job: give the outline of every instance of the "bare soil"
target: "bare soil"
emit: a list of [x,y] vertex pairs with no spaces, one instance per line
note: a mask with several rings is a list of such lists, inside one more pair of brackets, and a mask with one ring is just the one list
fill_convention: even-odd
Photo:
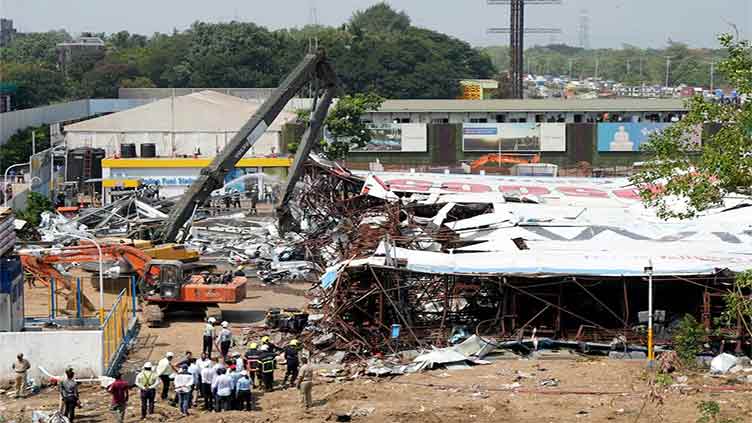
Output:
[[[283,423],[336,421],[336,413],[353,413],[352,421],[365,423],[388,422],[423,423],[476,422],[518,422],[522,423],[597,422],[633,423],[639,422],[694,423],[698,417],[697,404],[701,401],[717,401],[720,405],[723,417],[734,418],[736,422],[752,422],[752,385],[733,384],[733,378],[712,378],[702,374],[691,374],[685,387],[663,387],[651,393],[649,386],[650,373],[646,371],[644,362],[581,358],[564,360],[501,360],[488,365],[453,371],[439,370],[393,378],[374,379],[364,378],[338,382],[319,377],[314,388],[315,406],[307,412],[301,408],[299,393],[294,389],[279,389],[271,393],[259,394],[257,412],[208,413],[193,408],[194,415],[181,419],[177,409],[164,402],[158,402],[156,412],[147,421],[174,422],[278,422]],[[124,366],[126,370],[139,367],[144,361],[157,361],[168,350],[179,356],[184,350],[200,351],[202,323],[194,316],[178,316],[165,328],[142,327],[137,344]],[[261,287],[250,289],[246,300],[239,304],[223,307],[223,318],[231,323],[237,334],[244,327],[261,325],[268,307],[302,307],[307,300],[301,295],[306,289],[299,285],[284,293]],[[58,394],[54,388],[47,388],[38,394],[21,400],[15,400],[0,394],[0,415],[11,421],[30,422],[31,410],[50,410],[58,407]],[[89,385],[81,388],[83,405],[77,421],[88,423],[115,421],[108,408],[110,397],[101,387]],[[45,311],[44,289],[27,291],[27,305]],[[138,393],[132,390],[126,421],[132,422],[140,419]],[[541,381],[557,378],[559,386],[542,386]],[[275,376],[278,381],[284,376],[281,367]],[[515,383],[521,384],[516,388],[510,388]]]

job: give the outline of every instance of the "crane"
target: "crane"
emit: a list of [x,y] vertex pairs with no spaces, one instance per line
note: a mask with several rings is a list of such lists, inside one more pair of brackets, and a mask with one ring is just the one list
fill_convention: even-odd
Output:
[[289,199],[294,187],[302,173],[303,165],[319,135],[328,110],[336,94],[337,84],[336,75],[323,50],[319,49],[315,52],[307,54],[249,120],[217,155],[211,163],[206,167],[173,208],[168,219],[156,234],[156,239],[164,243],[183,241],[187,235],[192,217],[198,208],[203,204],[213,191],[223,186],[225,175],[232,170],[245,153],[250,150],[296,93],[308,83],[312,83],[316,88],[317,96],[323,89],[323,96],[318,101],[314,100],[314,105],[309,125],[304,134],[291,168],[278,211],[285,215],[285,204]]

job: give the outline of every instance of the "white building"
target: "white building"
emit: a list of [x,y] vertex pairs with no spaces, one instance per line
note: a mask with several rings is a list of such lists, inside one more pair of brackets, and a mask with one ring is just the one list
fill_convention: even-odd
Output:
[[[262,103],[249,101],[212,91],[204,91],[183,96],[165,99],[124,111],[64,126],[67,149],[90,147],[105,149],[107,157],[119,157],[122,144],[135,144],[138,152],[141,144],[148,143],[156,144],[156,157],[214,157],[259,108]],[[283,124],[295,120],[296,116],[293,112],[282,112],[245,157],[254,157],[278,154],[284,149],[281,143],[281,132]]]

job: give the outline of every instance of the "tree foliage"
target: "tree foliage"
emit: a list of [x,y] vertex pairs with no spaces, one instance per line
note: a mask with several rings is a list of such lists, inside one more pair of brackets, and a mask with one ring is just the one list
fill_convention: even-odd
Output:
[[702,351],[701,347],[706,338],[706,335],[703,326],[691,315],[687,314],[682,319],[674,332],[673,339],[673,343],[679,359],[685,368],[694,368],[696,365],[696,357]]
[[42,151],[50,147],[50,137],[48,124],[38,127],[30,127],[19,131],[10,137],[7,142],[0,146],[0,172],[4,172],[6,168],[14,164],[23,163],[28,162],[32,154],[32,131],[35,132],[35,144],[37,152]]
[[[532,47],[525,51],[524,71],[537,74],[570,76],[570,62],[572,78],[581,80],[596,76],[596,60],[598,64],[597,76],[604,80],[611,80],[631,85],[665,85],[666,57],[671,57],[670,85],[684,84],[692,86],[710,86],[711,74],[711,62],[718,62],[726,56],[726,51],[719,49],[694,49],[682,43],[670,42],[664,49],[645,49],[625,44],[621,48],[599,49],[586,49],[559,44]],[[497,70],[502,73],[508,71],[510,67],[509,50],[507,46],[495,46],[482,49],[491,59]],[[727,81],[719,74],[715,74],[715,87],[726,85]]]
[[[631,180],[641,189],[641,195],[646,205],[655,206],[660,217],[689,218],[708,208],[722,205],[724,197],[732,193],[749,194],[752,186],[752,102],[736,104],[713,102],[698,96],[688,101],[689,112],[680,122],[653,136],[645,148],[650,159]],[[747,41],[735,40],[731,35],[720,36],[721,45],[727,48],[727,58],[719,63],[719,70],[740,95],[752,95],[752,45]],[[714,130],[704,132],[701,147],[696,144],[698,133],[706,125],[710,123]]]
[[196,22],[187,30],[148,37],[123,31],[109,35],[99,34],[106,42],[105,54],[75,56],[66,67],[66,76],[58,69],[55,48],[57,42],[69,40],[70,36],[62,31],[24,35],[0,51],[5,72],[0,73],[2,81],[23,83],[28,89],[19,92],[17,102],[20,107],[31,107],[57,101],[90,97],[113,97],[119,87],[203,87],[276,87],[314,43],[325,48],[340,77],[345,93],[373,92],[387,98],[454,98],[458,93],[458,78],[490,78],[495,71],[488,56],[464,42],[440,33],[412,26],[407,15],[381,3],[363,11],[356,12],[348,22],[340,27],[312,26],[296,29],[272,31],[252,23],[239,22],[217,23]]
[[327,117],[325,122],[330,140],[322,141],[322,150],[329,159],[335,160],[344,158],[352,146],[362,147],[371,141],[371,133],[367,124],[361,120],[361,116],[366,112],[378,109],[381,105],[384,99],[374,93],[347,95],[340,98]]
[[41,219],[41,213],[53,210],[53,204],[49,199],[41,194],[34,192],[30,192],[27,199],[27,205],[26,209],[16,213],[18,218],[26,221],[33,226],[39,226]]

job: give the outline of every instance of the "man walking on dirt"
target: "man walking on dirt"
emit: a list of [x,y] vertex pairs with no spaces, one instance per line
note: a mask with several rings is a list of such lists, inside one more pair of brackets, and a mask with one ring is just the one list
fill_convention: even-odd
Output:
[[220,351],[223,359],[228,360],[228,354],[231,346],[232,338],[232,333],[229,328],[229,324],[227,321],[223,321],[221,325],[222,328],[219,335]]
[[112,396],[112,401],[111,408],[115,416],[117,423],[123,423],[124,421],[127,404],[129,397],[129,386],[127,382],[122,380],[122,375],[118,372],[115,376],[115,381],[108,386],[107,390]]
[[302,400],[306,410],[312,406],[312,398],[313,376],[314,370],[312,365],[308,364],[308,360],[307,357],[302,357],[301,361],[303,365],[300,370],[300,377],[298,383],[298,388],[301,392]]
[[30,368],[30,363],[25,359],[23,354],[19,353],[17,356],[17,360],[12,364],[12,368],[15,373],[15,398],[20,398],[24,396],[24,390],[26,382],[27,373]]
[[171,379],[176,372],[175,367],[172,363],[174,356],[173,352],[167,352],[164,358],[160,360],[157,366],[157,373],[160,379],[162,386],[161,399],[165,400],[168,398]]
[[65,370],[66,375],[66,379],[61,382],[59,387],[62,403],[63,411],[63,415],[68,418],[69,422],[73,423],[75,418],[75,408],[80,406],[79,395],[77,384],[74,378],[74,370],[70,367]]
[[156,393],[156,389],[160,382],[158,377],[152,370],[152,365],[150,362],[146,362],[143,367],[143,371],[138,374],[135,381],[136,386],[140,389],[141,411],[141,418],[145,420],[148,410],[148,414],[154,414],[154,404]]

